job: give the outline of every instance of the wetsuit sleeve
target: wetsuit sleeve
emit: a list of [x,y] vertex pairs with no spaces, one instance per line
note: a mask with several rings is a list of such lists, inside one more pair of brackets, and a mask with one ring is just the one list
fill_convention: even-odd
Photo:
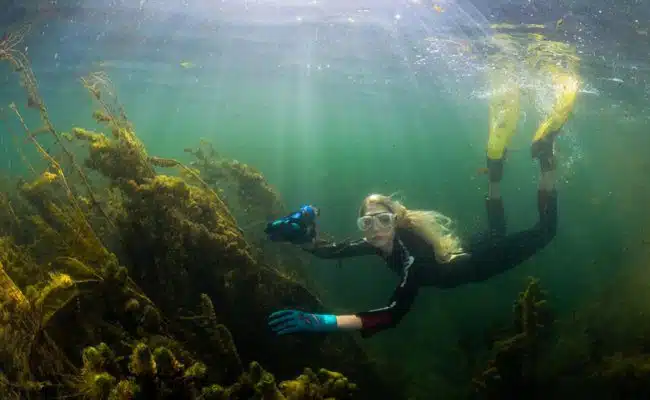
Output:
[[392,295],[387,306],[382,308],[354,314],[361,319],[362,323],[361,335],[365,338],[373,335],[376,333],[389,328],[395,327],[408,312],[411,308],[417,295],[419,287],[417,276],[418,269],[412,258],[405,265],[402,272],[402,278]]
[[335,259],[344,258],[367,255],[374,255],[379,254],[377,249],[365,240],[363,239],[352,241],[347,241],[336,243],[331,243],[323,241],[317,242],[312,246],[308,247],[303,247],[303,249],[317,257],[327,259]]

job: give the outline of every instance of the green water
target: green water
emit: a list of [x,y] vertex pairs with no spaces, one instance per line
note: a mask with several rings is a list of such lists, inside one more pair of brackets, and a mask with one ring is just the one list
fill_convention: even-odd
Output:
[[[474,94],[485,89],[485,78],[475,73],[463,77],[463,68],[441,58],[427,67],[414,67],[411,45],[425,39],[410,31],[407,37],[393,30],[384,35],[348,27],[342,32],[315,33],[313,29],[277,33],[277,27],[258,27],[248,36],[235,29],[231,35],[224,29],[214,36],[200,31],[157,32],[157,41],[149,46],[126,40],[95,44],[89,32],[62,17],[41,30],[50,39],[38,40],[38,29],[28,40],[43,94],[56,126],[64,131],[74,126],[92,126],[90,101],[77,79],[102,62],[115,84],[118,95],[149,154],[189,161],[182,149],[195,146],[202,137],[214,144],[219,153],[257,167],[277,190],[290,210],[308,202],[322,208],[319,229],[340,239],[360,237],[354,222],[360,201],[368,194],[400,192],[407,208],[435,209],[453,218],[459,233],[466,237],[485,228],[484,200],[488,179],[478,171],[484,166],[488,126],[488,99]],[[636,308],[644,288],[628,289],[622,282],[643,280],[641,265],[649,250],[647,224],[649,125],[641,84],[606,82],[594,70],[584,69],[585,88],[600,88],[581,92],[573,114],[558,140],[559,233],[551,244],[528,262],[486,282],[448,290],[423,288],[412,310],[397,327],[363,342],[373,355],[404,371],[413,381],[419,394],[432,391],[448,399],[470,379],[458,346],[459,339],[480,343],[486,330],[512,321],[511,305],[530,275],[540,277],[557,320],[571,320],[575,312],[599,300],[603,306],[601,318],[616,320],[617,311],[601,293],[619,293],[617,301],[629,300]],[[326,306],[336,313],[349,313],[384,306],[397,280],[377,259],[350,259],[338,264],[313,259],[308,270]],[[523,116],[509,155],[502,189],[510,231],[525,229],[535,223],[538,167],[530,157],[529,144],[541,116],[529,99],[523,101]],[[8,136],[2,131],[3,168],[14,175],[25,171]],[[21,98],[16,82],[7,81],[0,96],[3,105]],[[640,69],[635,76],[644,83],[649,72]],[[184,61],[194,64],[190,69],[179,66]],[[37,156],[24,145],[29,157]],[[68,39],[57,43],[57,35]],[[621,325],[619,334],[630,325]]]
[[[439,210],[455,219],[459,232],[467,235],[485,228],[483,201],[487,188],[486,177],[476,172],[484,163],[484,146],[487,134],[487,112],[486,101],[450,99],[433,87],[425,93],[382,85],[346,85],[345,77],[332,74],[325,80],[297,75],[281,81],[251,83],[246,75],[234,74],[213,96],[187,93],[188,99],[175,99],[172,89],[153,89],[146,94],[126,96],[126,106],[151,153],[167,157],[182,157],[181,148],[197,141],[200,135],[214,142],[221,152],[259,168],[291,208],[307,202],[321,206],[320,229],[340,239],[359,237],[355,222],[357,209],[364,196],[372,192],[389,193],[400,191],[408,207]],[[618,126],[592,110],[608,106],[605,99],[581,95],[575,114],[558,140],[561,162],[559,169],[560,230],[552,244],[520,267],[490,281],[450,290],[422,289],[413,309],[396,328],[365,341],[375,354],[403,369],[428,391],[468,382],[457,340],[464,338],[479,342],[484,331],[500,324],[508,325],[512,317],[511,305],[530,274],[539,277],[550,294],[552,307],[558,319],[568,318],[608,286],[636,251],[647,251],[636,235],[643,231],[645,172],[634,163],[643,159],[642,150],[649,140],[638,133],[639,125]],[[313,260],[310,270],[326,306],[341,314],[384,306],[397,280],[378,259],[345,260],[339,269],[336,262]],[[537,219],[536,202],[537,164],[531,161],[528,146],[537,120],[531,116],[519,131],[506,167],[503,191],[509,227],[513,231],[531,226]],[[169,96],[176,100],[147,112],[149,99]]]

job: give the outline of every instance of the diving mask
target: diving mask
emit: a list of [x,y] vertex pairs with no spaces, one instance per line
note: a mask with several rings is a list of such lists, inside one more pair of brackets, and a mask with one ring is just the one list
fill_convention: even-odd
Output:
[[388,212],[379,212],[381,213],[369,214],[358,218],[357,222],[358,228],[362,231],[367,231],[373,228],[376,230],[386,230],[394,227],[395,221],[395,214]]

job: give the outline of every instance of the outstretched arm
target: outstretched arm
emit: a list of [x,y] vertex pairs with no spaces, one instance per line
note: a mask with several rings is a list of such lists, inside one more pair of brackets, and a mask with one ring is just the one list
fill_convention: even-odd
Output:
[[361,330],[362,337],[369,337],[383,330],[390,328],[395,327],[410,310],[418,293],[419,285],[415,276],[415,271],[409,271],[409,266],[406,266],[403,278],[394,291],[386,307],[354,314],[358,321],[349,319],[343,320],[349,324],[356,323],[357,329]]
[[409,311],[417,295],[418,287],[415,283],[415,279],[407,275],[400,283],[395,290],[389,301],[388,306],[381,308],[349,315],[344,315],[336,316],[336,320],[338,328],[344,330],[361,330],[362,337],[369,337],[385,329],[395,327]]
[[349,240],[337,243],[329,242],[322,240],[316,240],[310,245],[303,246],[303,250],[307,251],[317,257],[327,259],[335,259],[344,258],[367,255],[374,255],[379,254],[379,250],[363,239],[352,241]]
[[363,337],[369,337],[382,330],[396,326],[410,309],[416,297],[418,290],[417,280],[415,276],[417,270],[412,270],[412,262],[405,264],[401,280],[390,299],[388,306],[379,309],[347,315],[315,314],[294,310],[284,310],[271,314],[269,324],[273,331],[279,334],[284,334],[307,331],[320,332],[327,332],[339,330],[360,330]]

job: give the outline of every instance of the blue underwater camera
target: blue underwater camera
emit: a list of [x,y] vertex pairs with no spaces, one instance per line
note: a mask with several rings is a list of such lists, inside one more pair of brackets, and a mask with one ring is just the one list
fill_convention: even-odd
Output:
[[288,215],[268,223],[264,231],[268,235],[270,240],[275,241],[284,241],[296,244],[311,243],[316,236],[316,218],[320,213],[319,209],[310,205],[304,205],[299,210]]

